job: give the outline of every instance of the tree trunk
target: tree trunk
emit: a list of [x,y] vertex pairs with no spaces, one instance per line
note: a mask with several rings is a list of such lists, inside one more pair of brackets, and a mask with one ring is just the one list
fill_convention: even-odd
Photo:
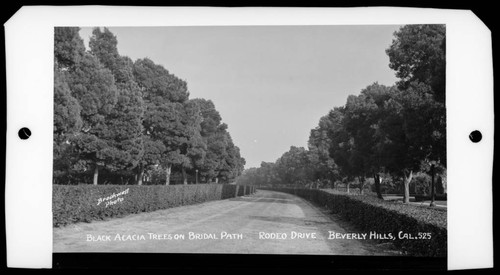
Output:
[[182,167],[181,171],[182,169],[183,184],[186,185],[188,184],[187,179],[187,175],[185,169],[185,167]]
[[99,171],[98,170],[98,166],[96,165],[94,170],[93,183],[94,185],[98,185],[98,175]]
[[142,185],[143,183],[144,169],[142,166],[140,169],[139,175],[137,177],[137,185]]
[[409,173],[408,174],[405,170],[404,173],[404,192],[403,203],[409,203],[409,186],[412,179],[413,174],[411,169]]
[[172,165],[170,164],[168,164],[166,168],[166,181],[165,185],[169,185],[170,183],[171,169]]
[[445,188],[443,182],[442,177],[439,175],[436,180],[436,194],[445,194]]
[[375,188],[377,196],[379,199],[383,199],[383,197],[381,193],[381,182],[380,175],[377,173],[375,173],[374,176],[374,180]]
[[431,174],[431,198],[430,207],[434,207],[435,205],[435,168],[434,164],[431,164],[430,170]]
[[365,178],[363,177],[358,177],[359,181],[359,185],[360,193],[362,196],[364,191]]

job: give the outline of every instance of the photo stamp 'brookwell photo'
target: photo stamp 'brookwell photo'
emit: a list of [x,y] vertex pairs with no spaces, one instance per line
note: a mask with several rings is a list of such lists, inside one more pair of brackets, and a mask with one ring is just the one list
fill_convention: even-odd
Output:
[[116,252],[352,255],[417,256],[447,257],[446,80],[446,25],[409,25],[247,26],[151,27],[54,27],[53,229],[53,252]]

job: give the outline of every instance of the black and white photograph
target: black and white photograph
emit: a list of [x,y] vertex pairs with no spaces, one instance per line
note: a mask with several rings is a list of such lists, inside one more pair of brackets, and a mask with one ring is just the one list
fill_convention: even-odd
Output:
[[403,25],[163,27],[54,27],[54,128],[53,199],[54,252],[122,252],[366,255],[446,257],[447,248],[445,48],[447,26],[435,24]]
[[200,268],[291,268],[431,270],[482,268],[492,266],[492,235],[493,89],[491,31],[470,11],[386,7],[344,9],[129,7],[88,6],[84,7],[24,7],[5,24],[8,106],[5,203],[8,267],[55,268],[186,268],[194,264]]

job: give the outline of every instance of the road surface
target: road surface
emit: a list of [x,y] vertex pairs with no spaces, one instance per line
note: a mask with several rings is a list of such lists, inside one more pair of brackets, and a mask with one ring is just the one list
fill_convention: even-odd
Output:
[[330,232],[351,234],[343,236],[354,236],[359,233],[346,223],[330,215],[322,209],[316,207],[304,199],[288,194],[270,191],[258,190],[254,195],[169,209],[117,218],[106,221],[97,221],[90,223],[79,223],[60,228],[54,228],[54,252],[150,252],[173,253],[224,253],[291,254],[354,255],[398,255],[389,244],[378,244],[371,240],[347,239],[330,239]]

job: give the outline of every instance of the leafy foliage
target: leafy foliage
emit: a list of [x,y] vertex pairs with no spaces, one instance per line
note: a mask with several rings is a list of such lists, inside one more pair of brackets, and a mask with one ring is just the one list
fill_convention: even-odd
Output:
[[54,77],[54,132],[55,138],[58,142],[65,141],[68,135],[74,134],[75,132],[79,131],[82,126],[82,122],[80,114],[81,110],[81,107],[77,99],[72,96],[71,91],[68,85],[64,80],[64,74],[56,70]]
[[227,182],[238,176],[243,169],[244,161],[233,142],[212,102],[202,99],[190,100],[186,82],[172,74],[162,66],[147,58],[134,61],[118,52],[118,38],[108,29],[94,28],[89,44],[90,50],[86,51],[79,33],[79,28],[59,27],[55,29],[54,46],[55,63],[54,96],[54,182],[88,182],[89,175],[93,174],[93,183],[129,183],[133,181],[139,184],[149,179],[154,170],[163,169],[165,176],[164,183],[169,184],[172,171],[182,173],[183,182],[187,183],[190,174],[194,174],[199,169],[207,182],[214,178]]
[[395,38],[392,44],[386,51],[390,59],[390,68],[396,71],[396,76],[401,79],[398,83],[400,90],[406,90],[412,82],[422,82],[431,87],[436,101],[443,103],[445,102],[445,66],[446,46],[445,25],[406,25],[394,34]]
[[[274,163],[262,163],[261,167],[246,171],[240,181],[250,184],[284,186],[312,186],[312,182],[319,183],[315,186],[335,186],[342,182],[346,184],[348,192],[350,183],[356,183],[362,193],[366,184],[373,183],[379,199],[383,199],[382,194],[383,184],[402,183],[405,201],[409,203],[409,190],[414,174],[421,180],[421,173],[432,173],[436,171],[441,182],[446,171],[446,127],[445,90],[445,27],[441,25],[409,25],[401,27],[394,35],[394,40],[387,50],[390,60],[389,67],[395,70],[400,80],[395,86],[384,86],[376,82],[368,86],[357,95],[350,95],[344,106],[334,108],[319,120],[318,126],[311,130],[307,150],[293,147]],[[428,167],[439,167],[437,171]],[[398,188],[389,187],[393,190]]]
[[54,27],[54,45],[55,67],[57,69],[66,69],[64,70],[72,69],[76,64],[80,62],[84,55],[85,47],[83,41],[79,35],[80,28],[76,27]]

